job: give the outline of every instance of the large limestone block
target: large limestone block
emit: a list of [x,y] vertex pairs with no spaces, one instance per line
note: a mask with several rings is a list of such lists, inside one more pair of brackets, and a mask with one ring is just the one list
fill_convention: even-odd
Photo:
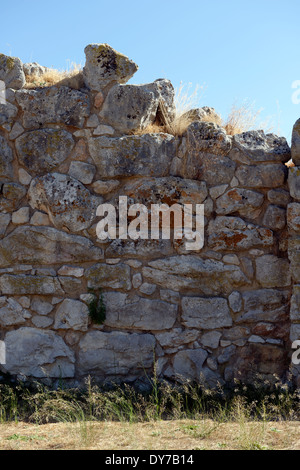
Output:
[[146,134],[141,136],[134,135],[117,138],[111,138],[104,136],[96,138],[90,138],[88,142],[90,153],[102,178],[107,178],[127,176],[148,176],[157,177],[168,176],[172,160],[176,152],[176,145],[174,136],[166,134]]
[[16,330],[8,332],[5,337],[6,353],[6,364],[3,368],[11,374],[15,374],[38,378],[70,378],[74,376],[74,365],[75,359],[74,354],[64,342],[61,337],[52,331],[47,331],[34,328],[23,327]]
[[3,54],[0,54],[0,80],[4,81],[6,88],[11,88],[17,90],[21,88],[25,85],[25,76],[23,70],[23,64],[19,58],[7,56]]
[[0,297],[0,325],[3,327],[22,324],[26,323],[27,319],[31,318],[30,312],[24,308],[13,298]]
[[287,166],[280,164],[272,164],[269,163],[261,165],[242,165],[238,168],[236,172],[236,176],[242,186],[250,188],[274,188],[282,186],[284,184],[287,174]]
[[143,330],[156,331],[168,329],[172,328],[175,324],[178,306],[160,300],[144,299],[146,298],[137,297],[131,300],[127,298],[126,294],[114,292],[109,292],[104,295],[105,303],[107,307],[105,325],[115,328],[140,329]]
[[142,334],[119,332],[113,332],[89,331],[81,340],[79,344],[78,371],[82,375],[91,374],[103,377],[107,377],[126,376],[127,380],[131,374],[140,375],[144,373],[145,369],[149,369],[153,364],[153,353],[155,346],[155,338],[150,334]]
[[49,129],[42,129],[24,133],[16,139],[16,147],[20,163],[25,166],[28,171],[31,175],[41,175],[57,168],[61,163],[67,159],[74,146],[74,141],[71,134],[65,130]]
[[267,287],[271,288],[278,287],[285,287],[291,285],[291,278],[289,261],[287,259],[279,258],[273,255],[265,255],[256,259],[256,277],[258,281],[262,287]]
[[4,103],[0,101],[0,126],[8,125],[12,125],[14,121],[14,118],[18,115],[18,111],[17,107],[12,104],[8,102]]
[[219,297],[206,298],[194,297],[184,297],[182,300],[182,319],[183,323],[186,327],[204,329],[214,329],[232,326],[232,319],[230,315],[228,304],[226,299]]
[[261,289],[242,293],[242,296],[244,308],[242,312],[235,321],[238,323],[247,323],[270,322],[277,322],[285,320],[288,312],[289,302],[289,293],[286,291],[281,291],[274,289]]
[[186,142],[186,150],[189,152],[207,152],[216,155],[228,155],[231,148],[231,137],[227,135],[225,129],[214,123],[197,121],[191,124],[183,136]]
[[161,114],[161,119],[169,122],[173,119],[175,110],[174,101],[174,89],[171,83],[167,80],[161,79],[149,84],[141,85],[115,85],[109,92],[99,114],[99,118],[104,122],[108,124],[121,133],[126,134],[138,129],[145,129],[148,125],[152,124],[159,113]]
[[290,191],[290,195],[297,201],[300,201],[300,167],[289,167],[288,183]]
[[96,217],[96,212],[97,208],[102,201],[102,198],[92,195],[88,189],[80,182],[74,178],[68,175],[57,173],[49,173],[44,176],[33,179],[28,192],[30,203],[33,208],[46,212],[54,226],[59,229],[66,229],[72,232],[77,232],[87,228],[91,225]]
[[86,62],[83,71],[85,84],[92,90],[100,91],[108,85],[115,82],[120,83],[126,83],[134,74],[137,71],[138,67],[134,62],[124,55],[116,51],[110,46],[107,44],[88,44],[84,50],[86,57]]
[[290,160],[291,156],[290,149],[285,138],[283,137],[279,137],[273,134],[266,134],[261,130],[254,130],[235,135],[233,138],[233,148],[230,155],[232,159],[235,159],[244,163],[249,164],[257,162],[282,162],[284,163]]
[[208,231],[208,245],[216,250],[231,250],[235,251],[238,249],[244,250],[259,247],[267,247],[273,245],[273,234],[271,230],[251,224],[247,223],[242,219],[238,217],[222,216],[218,216],[209,222]]
[[197,293],[207,295],[213,295],[229,293],[236,287],[240,286],[247,285],[249,282],[241,270],[238,266],[225,264],[219,261],[207,259],[204,260],[199,257],[191,255],[180,255],[149,262],[149,266],[143,268],[143,278],[149,282],[152,282],[162,287],[176,291],[183,290],[187,292]]
[[89,116],[90,108],[89,94],[63,86],[58,87],[54,86],[47,88],[42,88],[35,90],[21,90],[16,93],[16,99],[23,111],[23,125],[25,129],[38,128],[46,124],[57,123],[82,128],[84,124],[85,118]]
[[4,213],[9,212],[15,211],[26,194],[26,190],[25,187],[17,183],[11,182],[7,182],[3,184],[1,189],[0,202],[0,211]]
[[95,247],[89,239],[80,236],[68,234],[51,227],[44,227],[23,226],[17,228],[6,237],[0,241],[0,266],[5,267],[18,264],[23,264],[44,265],[74,263],[86,261],[96,261],[103,258],[103,250],[99,247]]
[[19,275],[8,274],[4,274],[0,276],[0,290],[2,294],[7,295],[61,295],[65,292],[62,289],[58,278],[50,276],[38,276],[18,274]]

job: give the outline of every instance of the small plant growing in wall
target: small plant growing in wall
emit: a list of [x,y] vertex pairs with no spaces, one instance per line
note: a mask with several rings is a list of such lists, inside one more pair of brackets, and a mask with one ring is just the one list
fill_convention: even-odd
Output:
[[89,289],[89,291],[92,295],[92,298],[88,304],[89,314],[90,317],[93,323],[100,325],[103,324],[106,318],[106,306],[104,301],[103,294],[101,289],[96,290],[92,289]]

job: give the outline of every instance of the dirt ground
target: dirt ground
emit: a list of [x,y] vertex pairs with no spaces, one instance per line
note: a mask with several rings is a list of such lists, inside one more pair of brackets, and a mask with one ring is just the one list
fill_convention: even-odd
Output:
[[273,422],[261,423],[255,422],[219,423],[209,420],[198,421],[186,420],[175,420],[144,423],[98,422],[61,423],[40,425],[24,423],[10,423],[0,424],[0,450],[78,450],[82,449],[101,450],[239,450],[300,450],[300,429],[299,422]]

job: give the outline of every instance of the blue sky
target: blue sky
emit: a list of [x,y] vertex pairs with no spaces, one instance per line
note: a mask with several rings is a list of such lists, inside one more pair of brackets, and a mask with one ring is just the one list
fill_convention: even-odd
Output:
[[190,93],[198,86],[199,106],[212,106],[225,118],[233,104],[253,103],[256,110],[262,109],[259,120],[269,122],[273,132],[285,136],[289,141],[293,124],[300,116],[300,104],[293,104],[292,95],[296,90],[292,89],[293,82],[300,79],[299,37],[300,33],[300,0],[154,0],[150,2],[142,0],[80,0],[52,0],[48,3],[37,0],[15,0],[11,2],[1,2],[0,52],[19,57],[24,62],[35,61],[43,65],[64,69],[72,62],[85,64],[84,47],[90,43],[107,43],[138,63],[139,69],[129,83],[147,83],[159,78],[169,78],[177,89],[181,82]]

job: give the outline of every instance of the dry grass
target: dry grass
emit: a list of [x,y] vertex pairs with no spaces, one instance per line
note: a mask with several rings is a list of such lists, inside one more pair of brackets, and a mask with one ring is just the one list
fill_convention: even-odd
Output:
[[240,450],[300,450],[300,429],[299,422],[271,422],[265,423],[248,421],[243,423],[237,422],[216,423],[208,419],[202,420],[182,420],[160,421],[145,423],[126,423],[106,421],[102,422],[87,422],[84,427],[79,423],[56,423],[40,425],[24,423],[10,423],[0,425],[0,450],[69,450],[80,449],[103,450]]
[[25,76],[26,80],[26,84],[24,88],[29,89],[41,88],[48,87],[56,85],[61,86],[68,86],[75,89],[80,89],[83,85],[82,69],[80,65],[72,64],[69,70],[59,70],[52,68],[47,69],[43,74],[39,75],[34,74]]

